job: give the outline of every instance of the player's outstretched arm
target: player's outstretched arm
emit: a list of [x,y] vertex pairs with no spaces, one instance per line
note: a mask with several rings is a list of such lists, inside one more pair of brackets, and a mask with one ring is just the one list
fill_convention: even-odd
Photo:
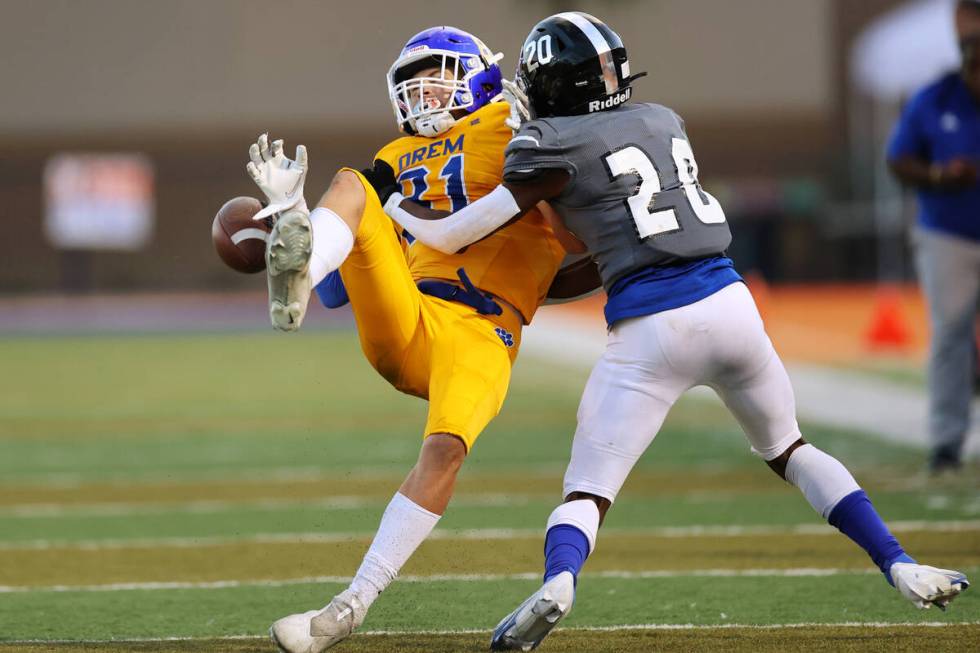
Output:
[[569,182],[569,174],[562,170],[542,170],[525,180],[505,182],[482,198],[451,214],[426,208],[406,199],[398,192],[386,192],[387,197],[382,197],[386,213],[421,242],[447,254],[451,254],[485,237],[520,217],[538,203],[556,197]]

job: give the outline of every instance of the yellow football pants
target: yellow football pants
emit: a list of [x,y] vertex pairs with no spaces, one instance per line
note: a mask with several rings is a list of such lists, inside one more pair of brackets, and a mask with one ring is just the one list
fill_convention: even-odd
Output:
[[[374,189],[359,172],[351,170],[358,176],[366,192],[365,208],[352,251],[340,269],[353,309],[363,352],[373,367],[398,390],[429,400],[429,411],[423,437],[436,433],[445,433],[461,437],[469,450],[480,433],[501,408],[509,385],[511,367],[520,344],[521,321],[513,312],[506,308],[500,316],[482,316],[469,306],[424,295],[417,289],[395,230],[396,226],[384,212]],[[507,335],[511,336],[511,346],[503,343]],[[496,328],[504,329],[506,335],[497,335]]]

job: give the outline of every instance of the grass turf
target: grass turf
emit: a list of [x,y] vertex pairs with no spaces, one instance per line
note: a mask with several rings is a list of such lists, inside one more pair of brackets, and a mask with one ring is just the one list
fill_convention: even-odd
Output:
[[[938,651],[968,651],[980,648],[980,624],[935,627],[893,626],[886,628],[871,628],[828,626],[767,629],[739,628],[680,630],[630,630],[602,632],[559,630],[548,638],[547,650],[557,652],[622,653],[632,651],[651,651],[784,653],[790,650],[825,652],[917,653],[923,650]],[[189,640],[174,642],[135,642],[67,644],[0,644],[0,651],[19,652],[94,653],[130,651],[144,653],[185,653],[216,652],[257,653],[270,651],[269,643],[260,637],[234,640]],[[396,635],[356,635],[339,650],[351,653],[474,653],[487,651],[488,634],[456,634],[422,635],[400,634]]]
[[[144,581],[188,581],[350,575],[387,500],[416,455],[426,405],[389,389],[363,362],[352,333],[304,333],[292,338],[249,334],[102,338],[53,338],[0,341],[5,371],[0,383],[0,583],[24,586]],[[733,420],[718,405],[682,400],[641,462],[611,515],[589,571],[812,567],[868,570],[864,555],[840,536],[784,533],[766,535],[653,537],[643,529],[696,525],[717,526],[820,524],[804,501],[753,457]],[[587,371],[526,360],[519,362],[504,411],[479,440],[461,477],[459,498],[442,523],[447,528],[533,529],[515,538],[429,541],[405,571],[412,574],[537,572],[541,561],[539,530],[558,495],[578,398]],[[201,589],[0,593],[0,640],[202,637],[191,641],[53,646],[59,650],[270,650],[263,640],[212,640],[224,635],[259,635],[278,615],[323,604],[339,584],[302,584]],[[642,623],[715,625],[861,621],[916,622],[929,618],[959,622],[980,620],[980,606],[969,592],[946,614],[916,612],[875,574],[848,573],[819,577],[753,577],[585,578],[569,628]],[[975,648],[980,635],[975,625],[952,628],[912,627],[589,632],[568,630],[547,641],[549,650],[787,650],[889,650]],[[807,437],[857,469],[886,518],[908,520],[975,520],[980,510],[976,482],[955,479],[937,487],[916,475],[921,452],[812,424],[803,426]],[[399,583],[387,591],[365,626],[377,630],[488,628],[537,585],[533,579]],[[899,536],[925,562],[980,567],[977,530],[924,529]],[[344,651],[484,650],[484,634],[356,636]],[[255,542],[249,536],[282,533],[353,533],[363,536],[340,542]],[[149,538],[189,538],[177,546],[137,542]],[[272,366],[262,356],[274,347],[280,363]],[[50,548],[25,548],[23,544],[46,539]],[[227,542],[194,544],[201,537],[225,538]],[[328,504],[349,497],[350,506]]]
[[[951,623],[975,621],[980,610],[980,598],[966,594],[945,615],[936,610],[916,611],[878,576],[859,573],[806,577],[678,577],[629,579],[582,576],[575,609],[563,623],[567,627],[608,627],[634,624],[765,625],[774,623],[923,622],[936,621]],[[258,586],[206,589],[165,589],[100,592],[35,592],[19,595],[0,595],[0,611],[14,603],[21,616],[16,623],[4,627],[4,639],[89,639],[260,635],[283,613],[302,611],[325,602],[344,587],[341,583],[309,583],[284,586]],[[488,630],[539,585],[537,580],[519,580],[402,582],[389,588],[373,609],[363,629],[377,631]]]

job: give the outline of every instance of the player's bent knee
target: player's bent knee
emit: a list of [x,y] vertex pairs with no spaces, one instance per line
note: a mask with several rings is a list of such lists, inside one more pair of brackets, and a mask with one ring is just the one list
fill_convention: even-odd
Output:
[[786,467],[793,452],[800,447],[806,444],[805,440],[801,437],[790,445],[778,456],[772,460],[766,461],[768,466],[778,475],[786,481]]
[[365,207],[366,195],[363,184],[359,178],[353,171],[345,169],[337,172],[334,176],[329,187],[318,205],[330,208],[349,224],[353,220],[359,221]]
[[575,491],[570,493],[565,497],[564,502],[567,503],[579,500],[589,500],[596,504],[600,517],[600,526],[612,502],[608,499],[591,493]]
[[356,173],[348,169],[340,169],[334,176],[328,189],[327,193],[334,192],[339,193],[364,194],[363,186]]
[[435,433],[428,436],[424,441],[419,462],[428,467],[433,467],[448,470],[458,470],[467,456],[467,447],[461,438],[455,435],[443,433]]

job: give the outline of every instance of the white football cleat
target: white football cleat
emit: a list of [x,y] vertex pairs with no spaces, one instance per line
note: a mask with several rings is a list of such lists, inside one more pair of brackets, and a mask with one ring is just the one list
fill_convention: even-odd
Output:
[[269,629],[270,637],[279,650],[285,653],[305,653],[310,650],[311,639],[310,634],[310,621],[314,615],[318,614],[319,610],[312,610],[302,613],[289,615],[276,621]]
[[565,570],[552,578],[520,605],[517,609],[502,620],[494,630],[490,645],[491,651],[507,651],[511,650],[528,651],[535,649],[560,620],[570,612],[574,599],[575,588],[573,575]]
[[367,610],[355,594],[348,589],[338,595],[322,610],[290,615],[275,622],[270,629],[270,637],[282,653],[320,653],[349,637],[353,630],[360,626],[364,619]]
[[300,210],[290,210],[283,214],[275,223],[269,235],[266,256],[270,316],[273,327],[283,331],[294,331],[299,329],[305,315],[312,287],[309,271],[309,264],[312,252],[312,226],[308,214]]
[[890,569],[890,574],[895,586],[900,593],[920,609],[928,609],[932,604],[943,610],[962,591],[969,587],[969,583],[965,575],[960,572],[907,562],[895,562]]

